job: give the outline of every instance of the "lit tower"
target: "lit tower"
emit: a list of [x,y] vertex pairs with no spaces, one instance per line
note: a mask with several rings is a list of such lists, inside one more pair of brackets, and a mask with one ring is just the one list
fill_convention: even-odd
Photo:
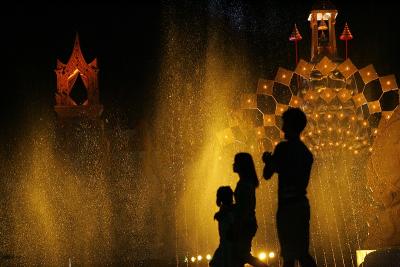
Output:
[[335,7],[330,1],[326,1],[322,0],[317,3],[313,6],[308,18],[308,21],[310,21],[311,33],[312,40],[311,41],[311,61],[314,62],[321,58],[318,55],[327,56],[332,59],[336,58],[337,53],[336,38],[335,29],[336,17],[338,13]]
[[62,63],[60,60],[57,60],[57,66],[55,70],[57,77],[57,91],[55,97],[56,104],[54,108],[57,114],[60,119],[73,118],[85,118],[98,119],[102,113],[103,107],[99,101],[98,76],[97,58],[88,64],[84,58],[80,46],[79,37],[77,33],[76,36],[73,50],[67,64]]

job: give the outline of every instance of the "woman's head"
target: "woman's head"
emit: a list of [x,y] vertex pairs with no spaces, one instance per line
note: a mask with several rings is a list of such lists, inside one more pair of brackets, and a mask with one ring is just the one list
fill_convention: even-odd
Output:
[[251,154],[242,152],[235,155],[233,166],[233,171],[239,174],[240,180],[245,179],[243,180],[253,183],[257,188],[259,184],[253,160]]
[[223,205],[227,206],[233,204],[233,192],[230,186],[222,186],[218,188],[217,192],[217,196],[216,203],[218,207],[222,206]]

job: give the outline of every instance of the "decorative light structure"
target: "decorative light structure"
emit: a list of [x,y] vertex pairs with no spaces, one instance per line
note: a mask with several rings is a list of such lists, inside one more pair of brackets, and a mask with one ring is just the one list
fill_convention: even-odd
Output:
[[353,38],[353,37],[348,26],[347,22],[346,21],[344,29],[340,37],[340,40],[345,41],[345,59],[349,58],[348,57],[348,41],[352,40]]
[[[339,254],[343,257],[345,247],[340,241],[347,242],[348,256],[362,247],[362,241],[359,235],[362,227],[357,219],[357,207],[344,207],[346,199],[351,206],[362,201],[361,192],[355,197],[352,192],[353,188],[357,188],[357,180],[362,174],[363,163],[375,150],[372,145],[384,122],[389,120],[399,104],[399,89],[394,75],[379,76],[372,64],[358,69],[348,57],[344,60],[337,57],[335,29],[337,10],[329,1],[319,1],[310,14],[309,18],[311,30],[311,61],[300,59],[293,71],[279,66],[274,79],[259,79],[256,92],[243,94],[241,98],[239,111],[235,113],[240,122],[223,130],[219,134],[222,145],[231,149],[235,144],[243,150],[246,145],[255,156],[265,151],[271,151],[283,137],[282,126],[282,113],[290,107],[299,107],[307,114],[308,124],[301,138],[305,142],[316,158],[315,166],[317,179],[319,185],[311,183],[319,202],[316,206],[321,206],[321,214],[317,215],[325,218],[321,224],[320,239],[320,247],[325,256],[324,247],[333,239],[329,249],[332,258]],[[343,40],[351,40],[352,36],[349,29],[344,32]],[[295,41],[295,29],[290,38]],[[335,183],[335,189],[329,187]],[[342,190],[342,196],[336,190]],[[328,31],[327,37],[323,31]]]
[[298,63],[298,41],[302,40],[302,37],[295,23],[294,26],[294,27],[292,32],[289,38],[289,41],[294,42],[295,46],[295,60],[296,66]]

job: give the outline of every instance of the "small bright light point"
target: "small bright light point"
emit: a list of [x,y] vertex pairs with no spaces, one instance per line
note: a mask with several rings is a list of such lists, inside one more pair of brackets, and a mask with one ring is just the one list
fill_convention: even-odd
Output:
[[339,142],[336,142],[335,145],[338,146],[339,144]]
[[378,130],[376,128],[374,131],[374,134],[377,134]]
[[196,260],[197,259],[193,256],[192,258],[191,256],[191,262],[195,262]]
[[349,148],[349,150],[352,150],[353,149],[351,145]]
[[278,143],[279,142],[274,142],[275,147]]
[[331,114],[328,114],[328,115],[329,120],[332,116]]
[[349,67],[347,65],[346,70],[349,70]]
[[352,115],[351,120],[353,120],[354,122],[355,118],[354,115],[353,117]]
[[327,97],[330,97],[330,95],[331,94],[327,93]]
[[266,89],[267,89],[267,85],[264,85],[263,88]]
[[303,67],[303,71],[307,70],[305,69],[307,68]]
[[267,258],[267,254],[265,252],[261,252],[260,254],[259,252],[258,258],[261,260],[265,260]]
[[225,136],[226,140],[228,137],[226,134]]
[[357,149],[356,151],[355,149],[354,154],[358,154],[359,153]]
[[251,145],[251,149],[254,149],[254,147],[255,146]]
[[311,130],[308,134],[310,137],[312,134]]
[[333,130],[332,127],[329,127],[328,130],[331,131]]
[[315,117],[318,118],[320,116],[317,114],[315,114]]
[[371,147],[370,146],[369,151],[372,152],[373,148]]
[[268,118],[267,121],[270,122],[271,122],[271,118]]
[[346,144],[343,144],[343,147],[346,147]]
[[370,76],[370,72],[367,72],[367,76]]
[[185,263],[188,262],[188,258],[186,256],[184,260]]
[[389,119],[390,119],[390,115],[387,115],[386,118]]
[[349,135],[350,133],[349,129],[346,133],[347,134]]
[[327,65],[324,65],[324,68],[327,68]]
[[282,108],[280,108],[280,111],[283,112],[285,110]]
[[387,81],[386,84],[389,85],[392,83],[389,81]]
[[310,99],[313,99],[313,96],[311,94]]
[[200,255],[198,255],[197,258],[198,261],[201,261],[202,260],[202,256]]
[[299,101],[295,100],[294,103],[297,104],[298,102]]
[[261,131],[258,131],[257,134],[260,135],[261,133]]
[[251,99],[248,99],[247,102],[250,103],[251,101]]
[[318,134],[322,133],[321,132],[321,130],[317,130]]
[[283,73],[282,78],[286,78],[286,75],[284,74]]
[[363,144],[366,145],[367,143],[366,139],[365,141],[364,139]]
[[210,256],[212,255],[208,254],[207,253],[206,258],[209,262],[210,261],[212,257]]
[[275,253],[274,252],[270,252],[269,255],[270,258],[274,258],[275,257]]

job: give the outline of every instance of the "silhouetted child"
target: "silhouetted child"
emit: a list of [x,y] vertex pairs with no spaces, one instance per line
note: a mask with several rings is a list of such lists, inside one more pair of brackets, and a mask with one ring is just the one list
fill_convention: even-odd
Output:
[[276,147],[273,154],[266,152],[263,155],[263,160],[265,164],[263,175],[266,180],[270,179],[274,172],[278,173],[278,196],[277,225],[277,230],[281,248],[281,255],[284,261],[284,267],[293,267],[297,259],[303,267],[313,267],[317,265],[309,252],[309,231],[310,209],[306,189],[308,185],[313,159],[313,155],[300,139],[300,135],[307,123],[306,115],[299,109],[295,108],[286,111],[282,116],[283,120],[282,132],[284,132],[286,141],[280,142]]
[[218,226],[220,241],[219,247],[217,248],[209,265],[213,267],[233,267],[233,223],[234,219],[233,210],[233,192],[230,186],[221,186],[217,191],[216,203],[220,210],[214,215],[214,219],[218,221]]
[[239,174],[239,180],[234,192],[235,202],[234,236],[235,236],[234,244],[235,266],[243,266],[246,262],[254,266],[267,266],[266,264],[251,255],[251,246],[252,240],[256,233],[258,227],[257,225],[255,209],[256,207],[256,189],[259,185],[259,181],[256,172],[253,160],[251,155],[247,153],[239,153],[235,155],[233,166],[233,171]]

